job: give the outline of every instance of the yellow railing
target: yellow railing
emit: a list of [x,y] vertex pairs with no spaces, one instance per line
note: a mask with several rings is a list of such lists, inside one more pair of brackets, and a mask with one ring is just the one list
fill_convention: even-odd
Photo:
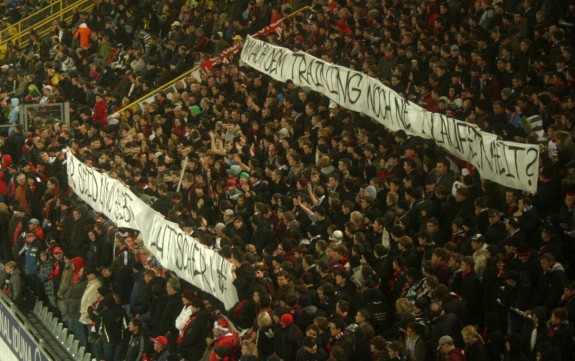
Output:
[[0,30],[1,45],[10,42],[17,44],[21,48],[27,46],[29,42],[29,35],[32,30],[36,31],[41,37],[45,36],[52,30],[52,21],[57,20],[70,21],[74,15],[73,10],[78,7],[79,12],[84,12],[91,11],[94,5],[94,0],[56,0],[42,9],[30,15],[7,28]]
[[[173,85],[179,81],[189,76],[196,71],[199,70],[201,65],[198,65],[180,75],[161,86],[155,89],[136,100],[129,104],[118,110],[117,113],[122,113],[128,109],[133,109],[137,107],[141,103],[150,98],[159,92]],[[284,19],[292,17],[310,8],[309,6],[305,6],[286,16]]]

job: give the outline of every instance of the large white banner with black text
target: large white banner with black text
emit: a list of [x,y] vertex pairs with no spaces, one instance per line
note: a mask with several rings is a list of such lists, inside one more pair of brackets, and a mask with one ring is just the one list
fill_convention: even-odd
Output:
[[178,225],[165,219],[137,197],[122,183],[84,164],[68,150],[67,157],[67,169],[69,185],[79,197],[97,211],[104,214],[119,227],[134,229],[140,231],[143,237],[145,247],[153,254],[164,267],[174,272],[180,277],[206,292],[210,293],[223,302],[227,310],[231,308],[238,300],[236,289],[233,285],[232,272],[232,265],[216,252],[203,246],[200,242],[185,234]]
[[376,79],[362,73],[340,66],[325,62],[301,51],[295,52],[285,48],[272,45],[248,36],[242,50],[241,61],[277,80],[283,81],[292,80],[297,86],[306,86],[313,90],[321,93],[345,108],[363,113],[377,120],[392,131],[403,129],[409,134],[433,140],[451,154],[469,162],[478,169],[482,177],[506,186],[531,192],[536,192],[537,188],[539,161],[539,146],[498,140],[496,135],[480,131],[472,124],[440,114],[430,112],[402,97]]

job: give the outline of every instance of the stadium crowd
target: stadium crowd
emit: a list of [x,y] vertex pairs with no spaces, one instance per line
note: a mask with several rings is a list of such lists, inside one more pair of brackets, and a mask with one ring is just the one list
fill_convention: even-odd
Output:
[[[80,341],[100,360],[348,360],[551,361],[575,359],[575,147],[572,140],[575,122],[574,49],[575,3],[561,0],[403,1],[266,2],[260,1],[197,2],[178,0],[97,0],[92,13],[77,13],[71,24],[56,21],[48,38],[32,33],[27,48],[8,43],[2,54],[0,123],[11,125],[2,134],[0,178],[0,255],[6,266],[0,277],[4,293],[17,302],[36,296],[48,303]],[[237,54],[207,59],[306,4],[313,8],[286,20],[262,39],[367,73],[425,109],[467,121],[506,140],[541,145],[538,190],[532,195],[481,178],[473,167],[430,142],[386,127],[360,113],[350,112],[311,90],[277,82],[239,63]],[[110,236],[101,215],[96,215],[68,189],[66,167],[67,147],[83,162],[121,180],[158,212],[233,264],[239,303],[227,311],[218,300],[175,277],[146,252],[136,230],[122,230]],[[71,102],[73,119],[70,125],[41,116],[26,132],[18,121],[22,103],[48,104],[63,101]],[[197,64],[206,64],[199,79],[191,75],[176,84],[174,93],[160,92],[139,109],[120,109]],[[17,20],[16,1],[9,1],[2,28]],[[179,186],[182,164],[187,168]]]

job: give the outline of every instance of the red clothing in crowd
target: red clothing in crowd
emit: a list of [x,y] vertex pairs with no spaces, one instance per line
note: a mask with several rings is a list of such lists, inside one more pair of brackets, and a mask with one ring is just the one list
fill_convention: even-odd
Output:
[[107,107],[106,103],[104,99],[103,99],[96,103],[96,104],[94,108],[93,115],[93,119],[94,123],[99,124],[103,126],[107,126],[108,124],[108,120]]

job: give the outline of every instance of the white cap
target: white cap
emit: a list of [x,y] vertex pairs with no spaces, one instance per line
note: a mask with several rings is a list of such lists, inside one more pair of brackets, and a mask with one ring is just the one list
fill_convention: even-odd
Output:
[[343,232],[339,230],[335,230],[332,234],[332,236],[331,238],[337,243],[339,243],[343,241],[343,236],[344,238]]

